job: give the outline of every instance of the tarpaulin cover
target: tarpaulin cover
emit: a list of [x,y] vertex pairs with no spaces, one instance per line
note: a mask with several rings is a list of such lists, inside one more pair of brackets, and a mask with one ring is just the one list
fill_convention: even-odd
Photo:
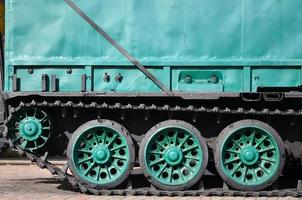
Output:
[[[122,46],[145,65],[169,66],[218,65],[226,66],[235,65],[302,65],[302,0],[296,0],[88,0],[73,0],[79,7]],[[130,63],[81,18],[62,0],[6,0],[6,65],[130,65]]]

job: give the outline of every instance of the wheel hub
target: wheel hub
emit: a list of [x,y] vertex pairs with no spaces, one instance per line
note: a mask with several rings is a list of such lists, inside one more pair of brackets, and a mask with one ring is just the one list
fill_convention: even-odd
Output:
[[179,148],[175,147],[173,147],[169,148],[166,152],[164,158],[165,156],[165,161],[171,165],[173,166],[181,163],[183,157],[183,153],[182,152]]
[[251,165],[256,164],[259,158],[259,154],[255,147],[247,147],[243,149],[240,153],[240,157],[242,162],[247,165]]
[[127,138],[128,132],[123,126],[110,120],[102,120],[102,122],[94,120],[86,123],[81,127],[76,130],[73,134],[74,139],[71,139],[67,149],[67,155],[69,159],[69,165],[72,172],[73,173],[78,175],[79,180],[87,184],[93,185],[98,187],[110,189],[116,187],[128,177],[128,172],[132,170],[134,159],[134,153],[133,144],[131,138]]
[[21,135],[25,138],[30,141],[32,141],[38,138],[42,132],[42,126],[39,120],[38,120],[34,118],[30,117],[31,118],[26,118],[21,121],[19,127],[19,131]]
[[100,164],[104,164],[108,162],[111,156],[110,152],[108,148],[109,147],[104,146],[100,146],[98,147],[93,151],[92,156],[94,161]]

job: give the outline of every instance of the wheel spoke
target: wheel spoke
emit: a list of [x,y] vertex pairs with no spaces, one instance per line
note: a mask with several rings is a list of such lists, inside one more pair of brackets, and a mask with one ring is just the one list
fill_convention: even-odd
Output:
[[22,138],[22,136],[20,136],[18,137],[11,141],[14,143]]
[[92,152],[88,150],[82,149],[78,149],[77,151],[82,153],[91,154]]
[[186,156],[184,157],[187,159],[189,159],[199,161],[199,158],[198,157]]
[[119,165],[118,167],[115,163],[112,163],[112,164],[119,173],[121,173],[120,169]]
[[76,164],[79,165],[88,161],[92,159],[92,157],[89,157],[83,160],[81,160]]
[[97,181],[99,181],[101,168],[102,167],[98,166],[98,170],[96,175]]
[[191,136],[187,135],[180,144],[179,147],[181,148],[186,142],[189,138]]
[[23,113],[26,119],[28,116],[28,115],[26,111],[22,109],[21,110]]
[[183,166],[189,170],[190,172],[194,173],[194,171],[195,170],[191,169],[191,167],[189,167],[186,163],[183,163]]
[[256,169],[251,169],[253,176],[253,178],[256,182],[258,179],[256,175],[255,170]]
[[159,163],[165,160],[164,159],[163,157],[162,159],[160,159],[156,161],[154,161],[154,162],[149,164],[150,167]]
[[241,166],[242,162],[240,161],[237,165],[235,169],[233,170],[232,175],[233,177],[234,175],[238,170]]
[[264,160],[270,162],[275,163],[276,161],[263,157],[261,157],[261,160]]
[[164,154],[163,152],[158,152],[153,151],[149,152],[149,154],[161,155],[165,155]]
[[[284,159],[280,154],[279,148],[284,148],[278,144],[277,138],[275,138],[276,132],[269,132],[273,129],[268,129],[269,125],[256,120],[241,120],[228,126],[218,137],[215,154],[215,163],[222,163],[218,170],[224,180],[229,183],[231,187],[240,190],[245,187],[248,190],[253,190],[255,186],[256,186],[262,190],[272,184],[273,178],[281,175],[280,167],[277,163],[281,162],[280,158]],[[233,180],[229,182],[226,180]]]
[[13,143],[18,142],[21,148],[32,152],[36,151],[45,145],[51,134],[50,132],[51,130],[50,124],[43,123],[38,119],[41,115],[47,117],[46,113],[36,108],[23,108],[18,110],[11,114],[10,121],[8,122],[9,126],[9,132],[15,135],[9,135],[9,137]]
[[34,113],[33,117],[36,117],[37,112],[37,108],[34,108]]
[[107,164],[105,167],[107,173],[109,177],[110,180],[111,178],[111,174],[109,172]]
[[255,147],[257,148],[259,146],[263,143],[265,139],[267,139],[268,136],[264,136],[256,145]]
[[181,173],[180,168],[176,169],[178,170],[178,174],[179,174],[182,180],[184,180],[183,174]]
[[96,132],[92,132],[93,136],[94,137],[97,144],[98,145],[99,145],[99,141],[95,133]]
[[88,146],[92,147],[95,146],[90,143],[91,142],[86,141],[85,142]]
[[[88,122],[80,127],[73,133],[74,139],[70,140],[72,149],[71,150],[73,159],[76,164],[76,171],[80,177],[80,181],[86,181],[87,184],[93,184],[102,187],[106,187],[104,186],[113,183],[112,186],[106,186],[109,190],[117,187],[117,183],[121,183],[128,177],[128,173],[132,168],[134,163],[133,152],[134,152],[132,139],[127,137],[128,131],[117,123],[107,120],[97,121],[99,120],[94,120]],[[117,131],[119,130],[124,130],[121,132]],[[69,153],[70,149],[68,149]]]
[[110,149],[110,151],[114,151],[118,150],[122,148],[125,148],[126,146],[127,145],[123,145]]
[[167,167],[167,163],[165,163],[161,170],[159,172],[157,176],[157,177],[161,177],[160,176],[166,168]]
[[160,142],[156,141],[155,141],[157,145],[161,146],[160,147],[165,149],[166,147],[163,146]]
[[118,136],[119,135],[115,135],[112,139],[107,146],[110,147],[110,146],[115,140]]
[[48,139],[47,137],[41,135],[41,138],[45,141],[49,140]]
[[267,148],[259,150],[259,153],[263,153],[271,150],[275,150],[275,147],[271,147]]
[[105,144],[107,139],[107,132],[108,131],[104,130],[104,132],[103,136],[104,134],[103,139],[103,144]]
[[21,147],[24,149],[27,147],[28,141],[26,140],[22,142]]
[[265,168],[260,165],[262,164],[258,164],[258,165],[262,170],[263,172],[264,170],[264,174],[265,172],[268,176],[269,174],[269,173]]
[[95,162],[94,162],[92,163],[91,164],[91,165],[87,170],[85,173],[85,176],[91,171],[94,166]]
[[245,165],[243,176],[243,182],[246,182],[246,176],[248,169]]
[[251,135],[251,140],[250,144],[252,147],[255,140],[255,133],[257,132],[253,131]]
[[43,123],[44,122],[46,121],[47,117],[46,115],[41,119],[38,120]]
[[176,146],[178,138],[178,131],[176,129],[174,139],[174,145]]
[[184,153],[194,149],[198,148],[197,144],[196,146],[191,147],[187,149],[184,149],[183,152]]
[[228,149],[226,151],[230,153],[238,154],[240,153],[234,150]]
[[[190,187],[194,182],[194,184],[199,180],[195,180],[196,175],[199,175],[205,171],[204,163],[207,158],[207,154],[204,152],[206,147],[201,139],[204,140],[199,133],[195,127],[190,128],[190,124],[183,122],[174,120],[171,122],[176,124],[170,124],[170,121],[162,122],[151,129],[152,133],[146,135],[140,147],[140,150],[143,150],[143,157],[140,157],[140,163],[145,174],[153,178],[151,182],[155,181],[161,185],[165,185],[172,188],[177,185],[181,185],[185,187]],[[163,125],[163,123],[167,123],[167,125]],[[186,126],[181,126],[186,123]],[[140,156],[142,155],[140,151]]]
[[233,158],[235,159],[228,160],[223,163],[226,164],[232,163],[236,161],[240,160],[240,158]]
[[127,160],[127,158],[115,155],[113,155],[112,158],[114,158],[122,160]]
[[241,148],[241,146],[236,142],[238,141],[232,140],[233,143],[238,147],[239,147],[240,150]]
[[171,167],[169,175],[170,175],[170,182],[172,182],[173,169],[172,167]]

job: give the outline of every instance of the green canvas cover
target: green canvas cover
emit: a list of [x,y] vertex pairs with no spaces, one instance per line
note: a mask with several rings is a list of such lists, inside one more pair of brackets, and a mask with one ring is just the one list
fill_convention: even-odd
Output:
[[[302,0],[296,0],[88,0],[73,0],[81,9],[131,54],[147,67],[174,67],[171,72],[163,77],[162,72],[152,72],[159,74],[158,78],[177,90],[193,90],[228,91],[255,91],[259,85],[296,86],[301,83],[300,77],[302,61]],[[26,67],[35,66],[40,68],[40,74],[56,71],[52,66],[116,66],[116,70],[126,70],[125,66],[133,65],[126,59],[73,10],[62,0],[6,0],[6,39],[5,56],[6,90],[12,90],[11,77],[15,72],[23,78],[26,74]],[[229,81],[217,86],[199,85],[193,87],[179,86],[186,74],[183,70],[193,67],[200,67],[191,70],[208,69],[205,73],[190,71],[199,79],[198,84],[212,74],[210,66],[216,66],[217,76]],[[233,68],[237,66],[244,67],[263,66],[288,68],[289,77],[275,83],[268,75],[273,69],[277,75],[281,72],[271,67],[266,70],[257,67],[254,71],[249,68]],[[25,90],[40,90],[40,86],[28,86],[24,80],[21,87]],[[142,80],[130,89],[123,86],[122,91],[136,91],[139,84],[145,84]],[[106,86],[90,86],[103,90]],[[171,74],[175,77],[181,77],[173,82]],[[69,91],[75,90],[67,86],[64,90]],[[266,77],[263,81],[257,77],[262,75]],[[133,81],[137,75],[129,75]],[[249,80],[253,75],[255,79],[253,83]],[[68,82],[62,72],[62,77],[67,84]],[[85,73],[84,69],[76,73]],[[293,78],[290,74],[299,74]],[[235,78],[245,76],[244,83],[242,78]],[[148,90],[149,86],[140,90]],[[152,92],[158,89],[152,87]],[[79,82],[77,77],[74,82]]]

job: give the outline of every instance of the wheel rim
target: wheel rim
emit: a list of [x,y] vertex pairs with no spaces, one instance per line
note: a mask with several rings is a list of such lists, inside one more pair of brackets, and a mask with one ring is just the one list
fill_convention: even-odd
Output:
[[129,163],[129,147],[126,140],[122,134],[115,130],[111,128],[103,126],[97,126],[90,128],[80,134],[72,148],[73,164],[75,167],[77,174],[83,179],[88,182],[99,185],[102,185],[114,182],[120,178],[124,175],[128,167]]
[[178,127],[166,127],[155,132],[152,137],[148,141],[144,150],[144,161],[149,175],[151,176],[160,183],[165,185],[169,185],[173,186],[186,184],[195,177],[200,171],[202,167],[203,161],[203,151],[199,141],[195,135],[189,131],[185,129]]
[[18,145],[25,150],[35,151],[41,148],[45,145],[48,140],[50,136],[50,121],[46,113],[36,108],[30,108],[26,109],[21,109],[11,114],[8,122],[9,136],[14,144]]
[[263,129],[258,127],[243,127],[241,128],[229,133],[228,137],[226,139],[223,143],[221,153],[221,162],[224,174],[240,185],[258,186],[263,184],[270,180],[274,176],[278,173],[278,168],[280,161],[280,154],[278,144],[275,139],[270,133]]

